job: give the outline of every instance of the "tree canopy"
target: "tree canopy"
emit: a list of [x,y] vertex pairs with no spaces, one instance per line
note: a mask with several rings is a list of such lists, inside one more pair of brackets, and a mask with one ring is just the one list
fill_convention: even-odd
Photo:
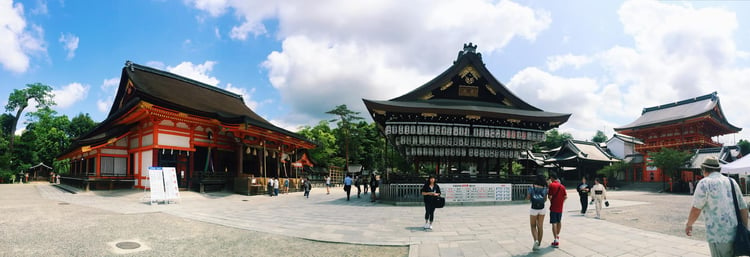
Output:
[[604,133],[603,131],[599,130],[598,129],[595,135],[592,139],[592,142],[601,143],[603,143],[607,141],[607,137]]

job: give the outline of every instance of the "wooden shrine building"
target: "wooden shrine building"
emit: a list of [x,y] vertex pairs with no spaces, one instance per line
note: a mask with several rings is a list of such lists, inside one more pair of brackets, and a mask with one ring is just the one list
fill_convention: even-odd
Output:
[[57,158],[70,161],[70,172],[62,178],[62,182],[95,189],[121,187],[149,188],[148,167],[176,167],[179,189],[198,189],[204,186],[231,187],[248,184],[251,177],[258,178],[257,183],[265,183],[265,177],[295,177],[291,163],[300,163],[298,150],[314,148],[315,144],[296,134],[275,126],[248,108],[241,96],[216,87],[167,72],[136,64],[128,61],[123,69],[117,93],[107,118],[89,132],[74,141],[68,149]]
[[643,175],[635,176],[645,181],[664,181],[663,174],[658,168],[649,166],[650,161],[647,155],[651,152],[657,152],[664,148],[668,148],[686,151],[705,148],[722,147],[721,143],[714,141],[712,137],[740,132],[741,129],[729,123],[723,113],[717,92],[672,103],[647,108],[643,109],[641,116],[629,124],[613,129],[618,133],[641,139],[643,143],[635,145],[635,151],[645,155],[646,160],[643,164]]
[[483,62],[481,54],[476,52],[476,46],[469,43],[458,55],[452,66],[432,80],[408,93],[390,100],[363,100],[370,114],[389,143],[394,146],[402,156],[413,162],[416,170],[423,164],[435,165],[435,173],[441,176],[443,182],[455,178],[476,181],[496,182],[506,174],[498,174],[503,165],[509,166],[522,152],[531,149],[532,145],[545,139],[545,132],[562,124],[568,120],[570,114],[547,112],[535,107],[516,96],[490,73]]

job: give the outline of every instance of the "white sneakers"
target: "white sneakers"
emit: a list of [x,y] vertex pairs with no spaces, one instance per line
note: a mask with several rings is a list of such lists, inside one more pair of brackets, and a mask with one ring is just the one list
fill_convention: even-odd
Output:
[[534,250],[538,250],[540,246],[540,242],[538,241],[534,241],[534,243],[532,249]]
[[426,224],[422,227],[425,229],[430,229],[431,227],[432,226],[428,223],[424,223]]

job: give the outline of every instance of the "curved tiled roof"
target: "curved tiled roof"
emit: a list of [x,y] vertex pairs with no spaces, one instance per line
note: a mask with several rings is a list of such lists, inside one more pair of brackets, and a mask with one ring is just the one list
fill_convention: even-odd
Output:
[[641,116],[631,123],[618,128],[614,128],[615,131],[655,126],[665,124],[674,123],[683,120],[709,114],[715,109],[719,112],[715,115],[720,122],[732,130],[738,131],[742,129],[728,123],[721,109],[719,102],[719,98],[716,92],[697,97],[668,104],[645,108],[643,110]]

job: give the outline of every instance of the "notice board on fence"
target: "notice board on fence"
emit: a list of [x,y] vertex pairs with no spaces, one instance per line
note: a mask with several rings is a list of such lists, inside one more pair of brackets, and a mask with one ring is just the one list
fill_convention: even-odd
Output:
[[512,184],[487,184],[479,183],[475,184],[469,183],[441,183],[440,186],[442,192],[447,202],[477,202],[500,201],[512,201]]
[[162,167],[164,179],[165,199],[168,200],[173,200],[181,198],[179,192],[179,187],[176,175],[176,167]]
[[161,167],[149,167],[149,179],[150,197],[150,201],[153,202],[158,201],[162,201],[166,200],[166,195],[164,185],[164,180],[163,171]]

